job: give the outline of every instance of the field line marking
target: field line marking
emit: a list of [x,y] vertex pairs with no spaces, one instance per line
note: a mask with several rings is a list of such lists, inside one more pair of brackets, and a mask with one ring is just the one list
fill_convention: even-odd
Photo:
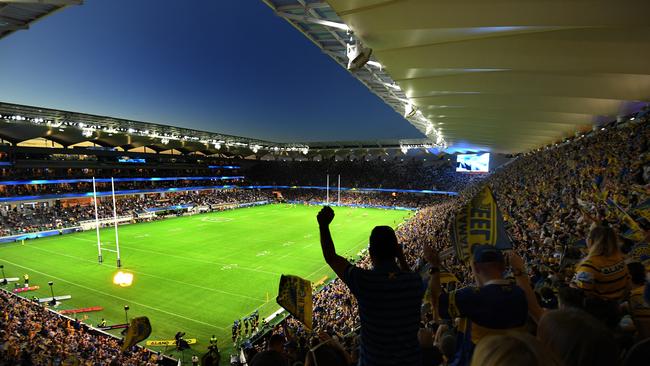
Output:
[[98,293],[108,297],[110,297],[127,302],[169,315],[173,316],[197,323],[220,329],[221,330],[226,330],[228,327],[220,327],[213,324],[208,323],[164,310],[160,309],[144,304],[139,303],[128,299],[117,296],[95,289],[82,285],[51,275],[47,273],[43,272],[21,265],[12,262],[7,260],[2,260],[15,266],[20,267],[32,272],[41,274],[55,279],[84,289],[90,291]]
[[[221,266],[230,264],[228,263],[209,261],[170,254],[146,249],[142,249],[129,246],[128,245],[120,244],[121,248],[138,251],[145,252],[145,253],[161,255],[180,259],[202,263],[209,264],[219,265]],[[238,269],[273,275],[280,275],[280,272],[273,272],[261,270],[256,270],[252,268],[244,267],[239,266]],[[96,243],[95,241],[83,238],[71,237],[77,240]],[[220,259],[226,259],[229,255],[225,257],[221,257]]]
[[[129,270],[131,272],[167,281],[175,282],[187,286],[194,287],[219,293],[239,297],[244,298],[250,300],[261,301],[265,301],[259,299],[240,294],[232,293],[225,291],[202,286],[182,281],[176,280],[169,278],[138,271],[133,270]],[[35,249],[43,251],[47,253],[68,257],[76,260],[88,262],[92,263],[96,263],[95,261],[83,258],[55,252],[40,248],[32,247]]]

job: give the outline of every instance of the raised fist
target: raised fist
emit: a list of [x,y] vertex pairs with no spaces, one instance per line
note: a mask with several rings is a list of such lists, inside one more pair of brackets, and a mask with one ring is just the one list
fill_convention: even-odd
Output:
[[335,215],[333,210],[332,208],[328,206],[324,206],[320,211],[317,216],[317,220],[320,226],[328,226],[332,221]]

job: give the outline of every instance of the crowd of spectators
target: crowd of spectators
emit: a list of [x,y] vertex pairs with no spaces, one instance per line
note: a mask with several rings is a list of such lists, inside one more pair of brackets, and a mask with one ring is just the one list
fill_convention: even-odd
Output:
[[[241,179],[222,179],[208,176],[204,178],[195,177],[191,180],[185,179],[145,181],[119,182],[114,183],[115,191],[131,190],[154,191],[158,189],[217,186],[241,184]],[[78,182],[76,183],[38,184],[2,185],[0,182],[0,197],[34,196],[43,195],[54,195],[72,193],[81,193],[85,194],[93,191],[92,182]],[[96,182],[96,190],[99,192],[110,192],[112,188],[110,182]]]
[[[566,366],[634,364],[634,345],[647,340],[650,334],[646,276],[650,263],[648,207],[650,175],[649,129],[647,121],[637,121],[584,134],[564,143],[523,155],[481,181],[466,178],[459,184],[459,196],[432,199],[419,195],[399,202],[401,195],[352,193],[342,197],[343,203],[408,203],[421,209],[395,230],[409,269],[430,278],[417,337],[421,347],[422,365],[559,365]],[[352,364],[359,359],[359,302],[349,289],[350,283],[337,278],[314,294],[314,327],[309,331],[292,316],[276,328],[264,348],[280,356],[278,365],[302,363],[323,365],[328,357],[339,362],[330,364]],[[506,254],[493,250],[477,250],[470,259],[470,265],[447,253],[453,248],[450,227],[455,213],[486,185],[491,188],[503,214],[507,231],[513,244],[513,250]],[[277,162],[274,171],[255,170],[270,177],[266,183],[293,185],[320,185],[324,172],[353,176],[352,171],[372,172],[354,184],[383,186],[389,179],[402,188],[440,188],[419,173],[403,174],[381,161],[366,162],[331,162],[328,169],[322,170],[322,163]],[[285,199],[318,202],[323,200],[323,191],[288,190],[281,192]],[[365,255],[352,261],[360,269],[372,269],[374,261]],[[173,202],[211,202],[209,197],[193,197],[192,193]],[[250,357],[263,349],[247,349]],[[396,169],[408,171],[410,162]],[[296,175],[296,164],[303,164]],[[269,191],[258,196],[270,197]]]
[[[636,122],[596,131],[520,157],[479,184],[470,185],[459,195],[421,209],[396,231],[408,262],[416,272],[426,267],[422,255],[428,245],[437,253],[449,253],[452,246],[450,227],[454,213],[465,204],[486,184],[493,190],[515,249],[507,256],[510,268],[502,261],[503,280],[524,290],[529,317],[515,333],[505,333],[493,328],[494,336],[463,341],[468,332],[467,319],[478,321],[459,304],[460,313],[448,320],[440,319],[441,313],[449,314],[449,295],[465,288],[480,292],[485,283],[477,282],[479,264],[471,266],[458,260],[454,255],[439,256],[440,268],[456,278],[442,285],[447,303],[434,298],[424,307],[420,339],[423,350],[429,350],[426,365],[579,365],[632,365],[635,354],[629,350],[633,344],[649,337],[650,306],[643,296],[650,259],[647,234],[650,229],[646,204],[650,194],[650,156],[647,143],[650,133],[647,121]],[[323,337],[333,337],[353,360],[357,360],[359,316],[356,300],[342,280],[337,278],[314,295],[314,330],[307,330],[292,317],[273,331],[289,340],[285,356],[291,364],[304,361],[312,346],[323,343]],[[502,315],[497,308],[490,314],[489,305],[481,304],[490,316],[497,318]],[[370,268],[370,259],[365,257],[355,264],[363,268]],[[477,356],[472,364],[471,353],[475,346]],[[510,304],[504,303],[501,308],[510,309]]]
[[326,175],[330,174],[330,184],[334,185],[334,181],[340,174],[342,187],[359,188],[384,188],[421,189],[451,191],[460,191],[473,182],[482,178],[485,174],[478,174],[470,175],[456,172],[455,162],[443,157],[432,156],[428,161],[409,159],[405,161],[387,161],[377,158],[370,160],[359,159],[351,161],[346,160],[300,161],[268,161],[260,162],[245,171],[248,180],[261,184],[283,185],[326,186]]
[[102,334],[90,329],[84,324],[76,319],[65,318],[31,301],[0,290],[0,365],[70,365],[93,366],[133,366],[137,365],[148,366],[158,365],[162,360],[158,354],[139,347],[134,347],[121,353],[119,340],[111,336]]
[[[343,191],[340,194],[340,200],[337,192],[333,190],[329,192],[329,200],[332,204],[351,205],[385,206],[392,207],[422,208],[447,200],[447,195],[429,194],[422,193],[418,194],[397,192]],[[291,189],[280,191],[284,200],[318,204],[326,203],[328,198],[327,194],[324,190],[312,189]]]
[[[117,216],[129,215],[137,219],[139,214],[149,211],[168,207],[189,206],[204,206],[212,210],[219,210],[219,205],[267,201],[296,201],[309,203],[326,202],[326,191],[314,189],[286,189],[278,191],[251,189],[206,189],[195,191],[140,194],[130,195],[118,195],[116,200]],[[0,237],[41,231],[75,227],[82,221],[95,220],[94,206],[89,198],[80,201],[72,200],[67,203],[50,204],[41,202],[0,208]],[[438,195],[380,192],[357,192],[343,191],[341,195],[341,205],[366,205],[417,208],[421,208],[446,200],[446,196]],[[114,215],[111,196],[98,197],[98,217],[109,218]],[[333,190],[330,194],[331,203],[338,199]],[[278,197],[274,192],[280,192]]]
[[[228,189],[221,190],[210,190],[194,191],[117,196],[116,205],[118,216],[130,215],[137,219],[138,215],[156,209],[184,206],[204,206],[214,210],[220,209],[219,205],[245,203],[267,200],[272,198],[271,192],[256,190]],[[60,204],[50,205],[41,203],[6,209],[0,209],[0,237],[10,235],[22,234],[41,231],[68,228],[78,226],[80,222],[95,219],[94,205],[89,198],[81,202],[77,201],[73,203],[64,205]],[[110,218],[114,215],[111,196],[98,197],[98,218]]]

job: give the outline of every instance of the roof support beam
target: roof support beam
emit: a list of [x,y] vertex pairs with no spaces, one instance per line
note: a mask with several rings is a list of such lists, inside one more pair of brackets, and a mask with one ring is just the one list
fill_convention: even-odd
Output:
[[308,16],[304,15],[300,15],[284,12],[277,12],[277,16],[278,15],[284,18],[304,22],[312,23],[335,28],[347,31],[351,30],[346,24],[326,20]]
[[0,14],[0,27],[7,29],[27,29],[29,28],[28,24],[19,21],[13,18],[7,17]]
[[301,5],[290,5],[280,6],[275,9],[278,11],[283,12],[295,10],[304,10],[317,9],[328,8],[329,6],[330,5],[324,2],[319,2],[317,3],[312,3]]
[[0,32],[5,31],[11,31],[20,30],[24,30],[30,28],[26,25],[3,25],[1,19],[0,21]]

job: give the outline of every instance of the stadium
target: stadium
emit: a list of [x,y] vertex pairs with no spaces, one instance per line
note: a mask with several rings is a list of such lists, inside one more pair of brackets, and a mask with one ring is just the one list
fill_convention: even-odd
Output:
[[87,365],[410,366],[469,365],[520,366],[647,365],[650,359],[650,138],[650,32],[647,1],[519,1],[339,0],[157,1],[0,0],[0,365]]

